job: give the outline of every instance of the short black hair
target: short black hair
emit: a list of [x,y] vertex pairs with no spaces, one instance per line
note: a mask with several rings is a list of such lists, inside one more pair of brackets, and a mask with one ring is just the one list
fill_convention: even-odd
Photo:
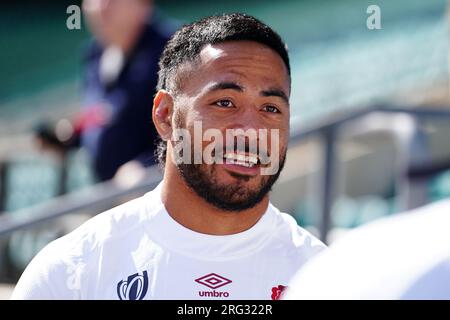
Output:
[[[193,23],[185,25],[175,33],[167,43],[159,60],[159,66],[157,90],[163,89],[169,91],[174,87],[176,88],[177,72],[180,66],[186,62],[194,62],[202,49],[207,45],[221,43],[229,41],[253,41],[266,46],[274,50],[282,59],[287,69],[289,77],[291,74],[289,58],[286,44],[277,33],[268,26],[259,20],[249,15],[241,13],[233,13],[207,17]],[[164,166],[167,146],[165,141],[160,140],[157,144],[156,155],[161,166]]]
[[177,69],[184,63],[188,61],[194,61],[198,56],[203,47],[209,44],[215,44],[230,41],[254,41],[264,45],[272,49],[279,54],[286,66],[290,76],[290,63],[286,45],[279,35],[268,26],[257,19],[249,15],[241,13],[232,13],[207,17],[193,23],[185,25],[175,33],[167,43],[159,61],[158,83],[157,90],[163,89],[168,90],[170,85],[176,75]]

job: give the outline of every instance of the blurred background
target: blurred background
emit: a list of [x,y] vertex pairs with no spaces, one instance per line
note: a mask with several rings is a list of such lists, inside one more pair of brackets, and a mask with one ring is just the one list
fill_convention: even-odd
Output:
[[[26,265],[41,248],[51,241],[69,232],[92,216],[152,189],[161,178],[161,172],[153,166],[154,160],[140,155],[152,152],[152,146],[145,143],[155,139],[152,129],[144,126],[132,129],[134,116],[145,120],[153,95],[157,56],[165,40],[180,24],[209,15],[227,12],[244,12],[255,16],[273,27],[287,41],[292,65],[291,140],[286,166],[273,192],[273,202],[281,209],[293,215],[300,224],[329,243],[352,228],[376,219],[445,198],[450,196],[450,113],[447,0],[339,0],[228,1],[219,4],[208,1],[131,1],[121,8],[121,0],[53,1],[20,1],[0,5],[0,298],[7,298]],[[82,8],[80,29],[68,29],[70,13],[66,11],[70,4]],[[366,12],[371,4],[380,8],[380,29],[367,28],[374,11]],[[127,141],[134,132],[147,141],[132,150]],[[130,156],[104,167],[114,156],[114,150],[126,150]],[[139,25],[140,20],[152,21],[151,30]],[[149,103],[137,107],[133,97]],[[118,6],[105,15],[107,5]],[[137,21],[130,30],[128,21]]]

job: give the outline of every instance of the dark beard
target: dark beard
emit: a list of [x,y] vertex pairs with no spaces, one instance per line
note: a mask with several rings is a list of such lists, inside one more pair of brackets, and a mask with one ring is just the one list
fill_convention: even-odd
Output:
[[273,185],[277,180],[284,166],[286,155],[285,151],[281,158],[278,172],[273,175],[264,176],[260,184],[256,190],[250,190],[244,185],[251,177],[232,174],[237,180],[236,184],[231,184],[222,185],[218,184],[214,173],[216,168],[214,165],[192,164],[181,164],[177,165],[179,171],[187,184],[197,195],[205,200],[210,204],[220,209],[227,211],[240,211],[252,208],[261,201],[271,189]]

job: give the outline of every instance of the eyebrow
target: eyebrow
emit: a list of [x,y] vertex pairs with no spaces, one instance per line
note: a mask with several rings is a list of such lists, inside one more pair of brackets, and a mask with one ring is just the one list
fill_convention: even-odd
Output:
[[[211,86],[208,90],[209,92],[216,91],[231,89],[239,92],[243,92],[244,88],[240,85],[234,82],[218,82]],[[260,92],[260,95],[264,97],[278,97],[285,101],[288,105],[289,103],[289,99],[285,92],[283,90],[276,88],[269,88],[268,90],[264,90]]]
[[225,90],[229,89],[237,91],[242,92],[244,91],[243,87],[234,82],[220,82],[211,86],[208,91],[214,91]]
[[275,88],[271,88],[271,89],[261,91],[261,96],[268,97],[273,96],[278,97],[285,101],[288,105],[289,103],[289,99],[283,90]]

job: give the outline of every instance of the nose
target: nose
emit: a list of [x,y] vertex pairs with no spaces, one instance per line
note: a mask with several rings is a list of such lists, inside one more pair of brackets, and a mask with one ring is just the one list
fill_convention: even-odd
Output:
[[260,129],[266,129],[266,126],[263,121],[256,107],[250,106],[246,108],[242,108],[239,112],[235,114],[232,122],[228,125],[227,132],[227,143],[231,143],[233,146],[243,144],[248,152],[256,153],[259,138]]
[[251,129],[249,130],[254,130],[258,131],[258,129],[262,129],[266,127],[262,120],[258,111],[255,106],[250,106],[241,109],[239,113],[235,117],[231,127],[234,129],[241,129],[245,131]]

